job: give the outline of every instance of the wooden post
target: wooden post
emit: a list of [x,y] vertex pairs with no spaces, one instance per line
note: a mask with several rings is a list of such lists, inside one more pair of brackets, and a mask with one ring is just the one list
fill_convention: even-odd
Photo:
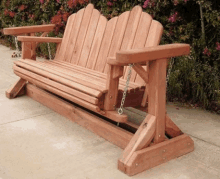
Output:
[[[32,42],[31,45],[31,59],[36,60],[36,42]],[[32,33],[29,35],[34,36],[35,36],[35,33]]]
[[[31,59],[36,60],[36,54],[35,50],[36,46],[36,42],[22,42],[22,59]],[[31,36],[33,36],[36,34],[32,33],[27,35]]]
[[156,131],[154,141],[156,144],[165,140],[165,120],[166,108],[165,110],[166,102],[166,66],[167,60],[165,59],[161,59],[159,60],[155,60],[151,62],[150,61],[149,72],[149,94],[148,109],[148,113],[152,115],[156,116]]
[[105,96],[104,106],[104,110],[108,111],[112,110],[116,110],[115,109],[117,102],[118,91],[119,79],[122,75],[123,77],[123,66],[114,66],[110,65],[109,68],[109,72],[107,78],[107,84],[106,89],[108,89],[108,91],[106,95]]

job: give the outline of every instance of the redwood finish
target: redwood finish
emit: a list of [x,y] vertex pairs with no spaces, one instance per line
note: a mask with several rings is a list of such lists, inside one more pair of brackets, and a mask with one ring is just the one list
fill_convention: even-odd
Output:
[[[142,11],[141,6],[136,6],[130,11],[125,12],[109,21],[97,11],[91,3],[87,7],[70,16],[67,23],[63,38],[57,38],[45,37],[56,25],[51,25],[33,26],[4,29],[4,33],[8,35],[16,35],[27,34],[28,36],[19,36],[18,38],[22,43],[22,59],[14,62],[13,70],[16,75],[20,77],[16,84],[5,93],[8,98],[12,98],[25,93],[32,98],[77,123],[97,134],[118,146],[125,149],[118,161],[118,169],[129,175],[133,175],[177,157],[192,151],[194,147],[193,141],[178,128],[166,113],[166,73],[167,63],[169,58],[189,54],[191,47],[187,44],[179,44],[159,45],[162,36],[163,28],[161,24],[153,19],[150,15]],[[124,89],[127,88],[127,93],[123,107],[147,108],[148,114],[139,127],[128,120],[128,116],[125,114],[119,115],[116,109],[120,107]],[[38,44],[47,42],[57,43],[57,50],[54,61],[36,61],[35,49]],[[120,126],[128,126],[134,130],[137,129],[135,135],[123,129]],[[127,78],[129,71],[128,64],[133,64],[129,85],[127,84]],[[40,37],[34,37],[36,32],[44,32]],[[116,126],[116,122],[123,124]]]

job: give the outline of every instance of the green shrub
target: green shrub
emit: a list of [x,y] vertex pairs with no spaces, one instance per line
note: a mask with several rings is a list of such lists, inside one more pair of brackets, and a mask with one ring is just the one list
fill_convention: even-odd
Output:
[[[186,57],[175,58],[173,67],[169,78],[167,94],[169,101],[179,100],[178,101],[197,103],[209,110],[212,101],[217,101],[217,92],[220,88],[220,11],[220,2],[216,0],[208,0],[206,1],[200,0],[116,0],[90,0],[101,13],[109,19],[131,9],[136,5],[141,5],[144,11],[148,12],[155,19],[162,23],[164,27],[164,33],[162,39],[162,44],[174,43],[177,42],[191,44],[191,54]],[[0,29],[5,27],[16,26],[34,25],[48,23],[56,23],[55,31],[48,35],[62,37],[68,16],[89,4],[88,0],[58,0],[54,1],[48,0],[38,0],[34,1],[24,0],[2,0],[0,7]],[[38,55],[48,58],[47,44],[41,44],[37,50]],[[12,47],[14,43],[12,37],[5,37],[0,31],[0,37],[8,42]],[[54,57],[56,46],[51,44],[52,53]]]

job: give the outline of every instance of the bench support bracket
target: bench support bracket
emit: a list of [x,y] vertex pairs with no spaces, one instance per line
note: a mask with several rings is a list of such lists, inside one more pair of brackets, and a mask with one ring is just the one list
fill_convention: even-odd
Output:
[[16,96],[20,96],[24,94],[25,94],[25,90],[26,80],[25,80],[21,78],[11,87],[11,88],[6,91],[6,97],[10,99],[12,99],[16,97]]

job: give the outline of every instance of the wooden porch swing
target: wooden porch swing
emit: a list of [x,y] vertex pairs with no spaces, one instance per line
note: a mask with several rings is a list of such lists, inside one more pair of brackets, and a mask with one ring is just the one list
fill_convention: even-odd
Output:
[[[54,110],[64,116],[83,126],[118,146],[124,149],[124,150],[118,162],[118,169],[129,175],[133,175],[190,152],[194,150],[194,144],[191,138],[182,132],[172,121],[166,113],[166,74],[167,62],[169,58],[189,54],[191,47],[187,44],[181,44],[159,45],[162,36],[163,28],[161,24],[153,19],[150,15],[142,11],[141,6],[136,6],[130,11],[125,12],[118,17],[115,17],[108,21],[98,10],[94,9],[93,5],[89,4],[86,8],[82,9],[69,17],[63,38],[57,38],[45,37],[50,30],[51,32],[56,25],[49,25],[31,26],[11,28],[4,29],[5,35],[13,35],[18,36],[18,40],[22,42],[22,58],[14,63],[14,73],[20,77],[17,83],[6,92],[7,98],[14,98],[19,95],[25,94]],[[36,61],[35,49],[37,44],[47,42],[57,43],[57,52],[54,60]],[[135,125],[130,122],[126,114],[122,114],[122,107],[138,107],[147,108],[148,114],[140,126]],[[134,134],[122,128],[124,124],[136,130]],[[33,35],[38,32],[44,32],[40,38]],[[120,109],[119,114],[116,108]],[[120,123],[119,127],[115,123]],[[23,34],[27,36],[20,36]]]

